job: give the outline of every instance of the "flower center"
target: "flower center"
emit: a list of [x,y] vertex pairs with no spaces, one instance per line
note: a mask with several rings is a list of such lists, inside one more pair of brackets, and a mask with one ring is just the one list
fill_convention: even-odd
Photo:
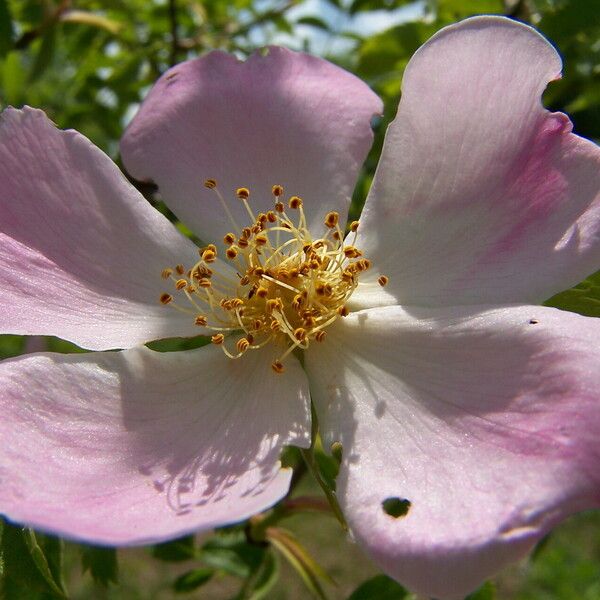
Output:
[[[325,218],[323,236],[314,240],[308,229],[301,198],[292,195],[285,206],[281,199],[285,190],[279,185],[273,185],[274,210],[254,215],[249,203],[250,193],[247,188],[239,188],[236,194],[248,214],[250,225],[240,228],[236,223],[214,179],[206,179],[204,186],[214,191],[230,221],[235,232],[224,235],[225,257],[235,270],[230,273],[217,269],[217,248],[213,243],[199,250],[200,260],[188,270],[182,264],[162,270],[162,278],[173,280],[176,296],[186,299],[183,305],[170,293],[161,294],[160,302],[189,314],[195,325],[210,330],[212,343],[220,346],[229,358],[237,359],[250,349],[257,349],[273,342],[279,350],[279,355],[271,365],[276,374],[284,371],[283,361],[295,348],[306,349],[312,341],[323,342],[326,336],[325,329],[337,319],[348,314],[346,303],[358,284],[359,275],[370,268],[371,264],[354,245],[358,226],[357,220],[349,226],[355,237],[345,246],[338,213],[330,211]],[[387,282],[387,277],[382,276],[377,280],[383,287]]]

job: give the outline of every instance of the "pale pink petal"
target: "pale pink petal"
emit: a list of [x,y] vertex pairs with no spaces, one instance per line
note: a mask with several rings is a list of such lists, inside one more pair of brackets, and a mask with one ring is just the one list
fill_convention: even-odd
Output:
[[[386,572],[419,593],[442,599],[460,598],[509,562],[523,556],[553,525],[574,511],[600,505],[600,370],[600,321],[548,308],[528,306],[500,308],[412,309],[385,307],[356,312],[329,328],[326,342],[307,350],[306,366],[326,446],[337,440],[343,444],[343,462],[337,482],[339,499],[356,539]],[[382,502],[391,497],[411,502],[406,516],[395,518],[383,510]]]
[[223,234],[232,228],[214,194],[202,185],[206,178],[216,179],[238,224],[243,227],[249,221],[244,208],[234,195],[237,188],[246,186],[251,192],[250,203],[257,212],[271,209],[274,201],[271,192],[273,184],[283,184],[287,196],[297,195],[303,198],[309,222],[320,232],[323,228],[323,218],[328,211],[338,210],[344,219],[359,169],[372,143],[371,117],[381,111],[381,102],[365,84],[349,73],[319,58],[273,47],[253,54],[245,63],[220,51],[174,66],[155,84],[122,140],[121,149],[125,167],[136,179],[156,181],[164,199],[179,217],[205,241],[220,242]]
[[389,303],[436,306],[504,302],[538,302],[577,283],[600,267],[600,148],[571,133],[571,124],[564,114],[552,114],[544,110],[539,99],[548,81],[560,77],[561,61],[554,48],[532,28],[501,17],[477,17],[443,29],[417,52],[405,70],[402,98],[397,117],[388,131],[379,168],[361,220],[359,245],[374,264],[371,280],[381,271],[391,278],[384,293],[375,285],[362,287],[352,300],[366,307]]
[[109,158],[76,131],[59,131],[40,111],[27,108],[21,111],[8,108],[0,117],[0,287],[2,295],[0,330],[5,333],[55,335],[91,349],[127,347],[161,337],[197,335],[189,316],[159,304],[160,294],[174,285],[161,279],[161,269],[182,262],[190,266],[198,259],[194,244],[187,240],[130,185]]
[[225,357],[218,347],[212,346],[193,351],[161,354],[142,348],[125,351],[76,355],[39,354],[0,363],[1,412],[0,435],[0,512],[12,520],[71,538],[114,545],[153,543],[193,531],[239,521],[277,502],[288,490],[291,472],[280,468],[279,457],[283,444],[309,445],[310,413],[306,377],[296,360],[288,361],[285,377],[274,375],[264,351],[252,351],[236,362]]

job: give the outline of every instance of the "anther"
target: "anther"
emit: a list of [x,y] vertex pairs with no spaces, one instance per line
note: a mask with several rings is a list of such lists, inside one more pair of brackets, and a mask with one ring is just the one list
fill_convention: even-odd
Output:
[[355,232],[356,232],[359,226],[359,221],[353,221],[350,225],[350,231]]
[[268,294],[268,289],[264,287],[260,286],[256,291],[256,295],[260,298],[266,298]]
[[203,251],[201,256],[204,261],[208,263],[213,263],[216,259],[216,252],[211,249],[212,248],[208,248]]
[[306,337],[306,330],[303,328],[299,327],[294,330],[294,337],[299,341],[304,341]]
[[203,315],[198,315],[195,319],[195,325],[200,326],[206,326],[208,321],[207,322],[207,317]]
[[172,275],[173,271],[171,268],[165,268],[161,273],[161,277],[166,280],[167,279]]
[[201,287],[206,289],[211,287],[212,286],[212,282],[207,278],[202,278],[198,281],[198,285]]
[[336,227],[339,221],[339,215],[337,212],[331,211],[333,212],[330,212],[326,215],[324,223],[328,228],[332,229]]
[[236,257],[238,253],[236,249],[234,248],[229,248],[226,250],[226,254],[227,258],[232,259],[236,258]]
[[236,190],[236,195],[239,199],[243,200],[247,200],[249,198],[250,192],[248,189],[249,188],[241,187]]
[[175,287],[177,290],[181,290],[187,287],[188,282],[184,279],[180,279],[175,282]]
[[223,239],[224,243],[230,245],[234,243],[235,241],[235,235],[232,233],[227,233],[224,237]]
[[288,204],[291,209],[299,209],[302,205],[303,203],[301,198],[297,196],[292,196],[289,200]]
[[257,235],[255,238],[255,243],[259,246],[263,246],[267,244],[268,240],[266,236],[262,235]]
[[242,338],[237,342],[236,346],[239,352],[242,353],[246,351],[249,347],[250,346],[250,342],[246,338]]
[[252,235],[252,231],[250,227],[244,227],[242,231],[242,238],[248,239]]
[[173,296],[167,293],[163,293],[160,297],[160,300],[161,304],[166,305],[172,302],[173,300]]
[[389,280],[389,279],[387,276],[383,275],[381,275],[378,279],[377,281],[379,285],[383,287],[386,286]]
[[276,222],[277,218],[275,212],[273,211],[268,211],[267,214],[267,218],[268,222],[272,223]]
[[343,252],[344,250],[344,255],[348,258],[357,258],[361,256],[362,256],[362,252],[353,246],[345,246]]
[[340,316],[345,317],[349,314],[349,311],[347,307],[345,306],[340,306],[339,308],[338,306],[337,312]]
[[341,238],[339,231],[334,231],[332,235],[333,238],[337,241],[339,241]]
[[204,186],[209,189],[215,189],[217,185],[217,183],[215,179],[206,179],[204,182]]
[[283,202],[279,202],[281,201],[277,202],[276,202],[274,207],[276,212],[283,213],[284,211],[284,206]]
[[266,305],[267,313],[272,314],[274,310],[279,310],[283,309],[283,305],[282,301],[278,298],[274,299],[271,299],[267,300]]
[[181,264],[177,264],[179,265],[176,265],[175,269],[177,273],[177,274],[182,275],[185,273],[185,269],[183,265]]
[[279,185],[273,185],[272,188],[272,192],[275,197],[279,197],[284,194],[284,190],[283,186]]
[[224,341],[224,334],[220,333],[211,336],[211,342],[216,345],[221,345]]
[[247,248],[249,244],[246,238],[242,237],[239,240],[238,238],[237,245],[241,248]]
[[271,366],[274,371],[279,374],[283,373],[285,369],[284,368],[283,364],[278,360],[277,360],[273,362]]
[[301,308],[303,301],[303,297],[299,294],[297,294],[293,299],[292,303],[292,307],[297,311]]
[[328,333],[324,330],[320,330],[316,332],[314,339],[318,342],[323,342],[327,334]]

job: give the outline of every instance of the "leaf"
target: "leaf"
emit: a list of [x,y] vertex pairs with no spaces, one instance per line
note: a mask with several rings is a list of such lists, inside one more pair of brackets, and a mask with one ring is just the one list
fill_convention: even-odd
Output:
[[91,12],[80,10],[70,10],[62,13],[60,19],[63,22],[73,23],[90,26],[106,30],[114,35],[118,34],[122,28],[123,24],[100,15],[95,14]]
[[10,10],[7,0],[0,0],[0,58],[6,56],[13,46],[14,32],[12,16]]
[[106,587],[110,583],[118,583],[118,566],[116,548],[111,548],[88,546],[84,546],[81,550],[81,556],[83,572],[89,571],[91,576],[95,582]]
[[313,596],[322,600],[327,600],[327,596],[321,585],[320,580],[326,581],[330,583],[335,583],[290,532],[279,528],[272,527],[267,529],[267,538],[271,543],[284,557],[300,576],[307,588]]
[[42,37],[35,59],[28,78],[30,82],[34,82],[40,78],[53,61],[54,55],[56,48],[56,27],[53,25],[47,29]]
[[562,309],[593,317],[600,317],[600,271],[599,271],[571,289],[560,293],[554,296],[544,303],[544,305]]
[[186,536],[175,540],[161,544],[155,545],[152,550],[153,557],[166,562],[179,562],[189,560],[197,557],[197,553],[195,545],[195,540],[193,536]]
[[199,557],[204,563],[215,569],[221,570],[231,575],[245,579],[258,568],[263,560],[267,548],[248,543],[243,529],[236,529],[228,529],[220,532],[204,544],[200,550]]
[[250,592],[246,599],[250,600],[261,600],[266,597],[277,581],[279,574],[279,563],[276,556],[272,551],[265,552],[264,559],[258,570],[254,580],[250,587]]
[[385,575],[381,574],[365,581],[348,597],[348,600],[402,600],[408,597],[409,592],[394,580]]
[[197,568],[178,577],[175,581],[173,585],[174,590],[178,593],[185,593],[190,592],[200,587],[208,582],[214,574],[214,570],[209,568]]
[[311,16],[306,16],[297,20],[295,24],[308,25],[320,29],[327,31],[330,29],[328,24],[323,20],[317,17]]
[[40,542],[44,546],[43,550],[34,533],[30,530],[4,522],[2,528],[2,534],[0,546],[0,553],[2,565],[2,577],[0,583],[0,597],[4,600],[46,600],[50,598],[66,598],[63,588],[62,579],[57,569],[60,570],[62,553],[62,541],[46,536],[40,536]]
[[481,587],[476,591],[466,597],[465,600],[494,600],[496,597],[496,588],[492,582],[488,581]]
[[17,51],[10,51],[1,65],[0,75],[0,104],[5,105],[18,105],[23,103],[24,93],[26,85],[26,75],[21,62],[21,54]]
[[51,590],[59,597],[66,597],[64,586],[62,579],[62,541],[52,537],[41,537],[42,543],[39,542],[35,532],[29,528],[23,528],[23,535],[25,543],[36,566]]

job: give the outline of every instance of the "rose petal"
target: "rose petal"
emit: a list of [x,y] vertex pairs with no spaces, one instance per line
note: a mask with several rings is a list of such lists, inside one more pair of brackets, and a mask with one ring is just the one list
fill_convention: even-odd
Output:
[[[524,306],[499,308],[420,309],[411,313],[395,306],[361,311],[330,327],[327,342],[308,349],[306,366],[325,444],[343,443],[343,462],[337,484],[338,497],[356,539],[386,572],[419,593],[441,599],[460,598],[509,562],[518,559],[558,521],[574,511],[600,505],[600,370],[600,321],[547,308]],[[395,517],[385,512],[382,503],[387,500],[397,514],[407,509],[407,515]]]
[[128,183],[113,162],[79,133],[57,130],[41,111],[26,108],[22,111],[7,109],[0,118],[0,287],[2,293],[2,309],[0,313],[0,331],[5,333],[55,335],[92,349],[127,347],[156,338],[196,334],[191,317],[160,305],[159,295],[174,284],[161,280],[161,269],[181,262],[191,266],[197,259],[194,245],[186,239]]
[[406,69],[398,116],[389,129],[375,181],[362,218],[358,244],[374,264],[371,282],[379,271],[389,276],[390,282],[384,293],[375,285],[365,285],[353,296],[354,305],[400,304],[437,306],[505,302],[539,302],[577,283],[600,266],[600,148],[570,133],[571,125],[566,115],[546,112],[539,101],[547,82],[560,76],[561,63],[557,52],[536,31],[522,24],[500,17],[480,17],[466,20],[441,31],[417,52]]
[[215,345],[194,351],[161,354],[142,348],[125,351],[76,355],[39,354],[0,363],[1,412],[0,437],[0,511],[10,519],[68,537],[112,545],[153,543],[193,531],[239,521],[277,502],[288,490],[291,471],[280,468],[279,457],[283,444],[309,445],[310,414],[306,377],[296,360],[288,361],[285,377],[272,374],[267,351],[252,351],[238,361],[228,360]]
[[173,67],[157,82],[126,132],[120,147],[127,170],[137,179],[156,181],[165,200],[178,216],[204,240],[217,243],[232,227],[214,193],[203,186],[204,179],[215,178],[238,224],[242,227],[250,220],[234,191],[241,186],[251,189],[250,203],[255,212],[272,210],[274,200],[270,190],[274,184],[284,185],[286,197],[297,195],[303,198],[309,222],[316,232],[323,230],[323,218],[328,211],[337,210],[344,220],[358,171],[372,143],[371,117],[381,111],[381,102],[365,84],[349,73],[319,58],[274,47],[265,52],[257,51],[245,63],[219,51]]

